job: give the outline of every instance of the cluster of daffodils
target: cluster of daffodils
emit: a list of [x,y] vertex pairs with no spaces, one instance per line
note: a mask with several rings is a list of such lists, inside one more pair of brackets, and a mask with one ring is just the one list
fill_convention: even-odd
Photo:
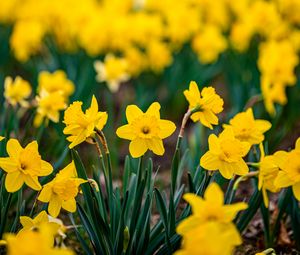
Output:
[[[205,64],[215,62],[223,52],[230,48],[242,53],[246,51],[252,42],[259,43],[259,52],[258,67],[261,73],[261,89],[268,112],[275,115],[275,103],[283,105],[287,102],[285,91],[285,87],[295,85],[296,81],[294,70],[299,61],[298,54],[300,47],[300,37],[298,13],[300,9],[300,2],[293,0],[239,0],[222,0],[218,1],[196,0],[175,1],[146,0],[106,0],[102,1],[92,0],[87,0],[83,3],[79,0],[42,0],[37,2],[33,0],[11,0],[1,4],[0,17],[0,22],[6,24],[13,24],[13,30],[10,39],[10,47],[19,61],[26,61],[33,55],[47,53],[47,36],[51,35],[59,48],[66,51],[73,52],[81,48],[85,50],[89,56],[102,58],[94,63],[97,74],[97,78],[99,82],[105,81],[113,92],[117,90],[120,84],[144,71],[160,72],[172,63],[173,54],[179,52],[183,45],[189,43],[201,62]],[[285,58],[285,66],[280,62]]]
[[184,195],[184,199],[192,206],[192,215],[183,220],[177,227],[177,231],[183,238],[181,249],[174,254],[179,255],[201,255],[210,254],[214,255],[225,254],[232,254],[235,246],[242,244],[242,240],[238,231],[232,221],[233,221],[238,212],[247,208],[247,204],[243,202],[228,205],[224,204],[224,200],[223,193],[219,186],[215,183],[212,183],[207,189],[204,195],[204,199],[194,194],[188,193]]
[[44,123],[46,126],[50,119],[53,122],[58,123],[60,119],[60,111],[66,109],[70,96],[74,93],[75,87],[72,81],[67,78],[65,72],[58,70],[52,73],[45,71],[40,72],[38,78],[37,94],[33,100],[30,100],[32,89],[30,83],[18,76],[14,79],[7,77],[4,84],[4,96],[8,104],[12,105],[13,107],[20,106],[24,108],[28,108],[31,107],[36,108],[36,112],[34,120],[34,126],[38,127]]

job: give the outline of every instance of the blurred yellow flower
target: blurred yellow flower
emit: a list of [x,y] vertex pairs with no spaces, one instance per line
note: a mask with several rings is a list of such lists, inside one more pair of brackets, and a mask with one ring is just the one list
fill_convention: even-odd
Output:
[[38,151],[38,145],[36,141],[31,142],[24,148],[22,148],[17,139],[9,139],[6,146],[8,157],[0,157],[0,166],[7,174],[5,181],[5,187],[8,192],[13,192],[17,191],[21,188],[24,183],[31,188],[35,190],[40,190],[41,186],[38,180],[38,176],[46,176],[52,173],[53,169],[51,165],[47,162],[41,159],[41,157]]
[[6,138],[2,136],[1,136],[0,137],[0,142]]
[[105,125],[107,121],[108,116],[106,112],[100,112],[98,109],[98,104],[95,96],[92,97],[91,106],[84,113],[81,108],[82,102],[77,101],[71,104],[66,110],[64,114],[64,121],[63,121],[66,126],[63,130],[64,134],[68,135],[67,140],[72,143],[69,146],[70,149],[83,142],[87,139],[91,137],[95,134],[95,129],[102,130]]
[[[248,207],[246,203],[242,202],[229,205],[224,204],[224,195],[218,184],[212,183],[206,190],[203,198],[191,193],[185,194],[184,199],[192,206],[192,215],[183,220],[178,226],[176,232],[183,236],[183,242],[182,249],[175,253],[178,254],[198,254],[212,254],[216,255],[223,254],[231,254],[235,246],[241,244],[241,238],[237,230],[232,222],[239,211],[246,209]],[[211,236],[218,236],[218,238],[212,241]]]
[[264,139],[264,132],[265,132],[271,128],[271,123],[268,121],[259,119],[255,119],[253,113],[252,108],[248,108],[245,112],[238,113],[229,121],[229,125],[226,124],[222,126],[225,129],[229,127],[232,128],[235,137],[241,141],[246,142],[247,142],[251,145],[257,144],[261,143]]
[[4,96],[9,103],[14,106],[18,104],[19,104],[24,107],[28,106],[28,102],[26,102],[26,100],[30,95],[32,90],[30,84],[26,81],[21,78],[22,77],[17,76],[14,81],[11,77],[6,77],[4,84]]
[[200,160],[200,164],[204,169],[214,171],[219,170],[222,176],[227,179],[231,179],[234,174],[240,175],[244,175],[248,173],[249,169],[243,158],[249,151],[251,145],[247,142],[242,142],[236,138],[234,136],[233,130],[230,128],[226,128],[218,137],[213,134],[210,135],[208,140],[209,146],[209,151],[202,156]]
[[14,26],[12,35],[10,39],[10,45],[17,59],[22,62],[26,62],[30,57],[40,51],[42,47],[42,41],[45,34],[46,30],[42,23],[35,20],[19,20]]
[[217,126],[218,122],[218,117],[215,115],[223,111],[223,104],[224,104],[223,100],[215,91],[214,87],[204,87],[200,93],[197,83],[193,81],[191,81],[189,86],[189,90],[184,90],[184,94],[186,98],[189,103],[189,109],[192,110],[197,108],[197,111],[191,115],[191,119],[195,122],[199,121],[205,126],[211,129],[213,128],[212,124]]
[[114,55],[110,54],[109,54],[105,56],[104,62],[99,61],[95,61],[94,66],[95,69],[97,73],[96,80],[99,82],[106,82],[109,88],[112,92],[114,92],[118,91],[120,84],[130,79],[130,76],[128,72],[128,64],[126,59],[122,58],[115,57]]
[[223,35],[221,31],[218,27],[214,26],[207,25],[194,37],[192,43],[192,47],[198,56],[201,63],[208,64],[213,62],[217,60],[220,54],[227,49],[227,42]]
[[289,152],[281,152],[281,159],[279,163],[279,168],[280,166],[281,172],[280,170],[277,177],[275,180],[275,186],[281,188],[292,186],[293,193],[296,198],[296,199],[300,201],[300,138],[298,138],[296,142],[296,144],[295,149]]
[[47,255],[73,255],[74,253],[70,250],[63,248],[53,247],[54,243],[54,239],[51,232],[51,228],[46,224],[41,224],[39,231],[26,230],[16,235],[10,233],[3,236],[6,241],[7,249],[7,255],[42,255],[40,254]]
[[42,124],[45,119],[46,121],[46,125],[49,119],[50,120],[56,123],[59,122],[60,112],[60,111],[65,109],[67,107],[63,93],[61,91],[57,91],[52,93],[47,92],[46,90],[42,90],[36,98],[37,106],[36,115],[34,121],[34,126],[38,127]]
[[52,73],[45,71],[40,72],[38,78],[38,91],[46,90],[49,93],[60,92],[67,100],[70,95],[72,95],[75,89],[75,87],[72,81],[68,79],[66,74],[63,70],[58,70]]
[[141,156],[145,154],[148,149],[152,151],[155,154],[159,155],[163,155],[165,151],[162,140],[168,137],[175,131],[176,127],[174,123],[168,120],[160,119],[160,109],[161,107],[159,103],[155,102],[150,105],[148,109],[145,113],[139,108],[135,105],[131,105],[127,106],[126,111],[126,116],[128,124],[122,126],[117,129],[116,134],[121,138],[126,139],[131,141],[129,147],[129,151],[132,157],[136,158]]
[[70,212],[76,212],[76,202],[75,198],[79,191],[79,186],[87,181],[80,178],[77,178],[77,174],[75,166],[73,161],[63,169],[58,172],[53,180],[44,185],[43,188],[38,197],[38,200],[48,204],[49,202],[48,209],[49,214],[53,217],[57,217],[59,215],[61,208],[62,208]]

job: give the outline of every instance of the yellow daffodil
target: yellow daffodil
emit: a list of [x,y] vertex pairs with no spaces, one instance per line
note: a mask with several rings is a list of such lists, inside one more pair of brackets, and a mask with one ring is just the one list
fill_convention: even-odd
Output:
[[4,237],[6,241],[7,251],[7,255],[42,255],[40,254],[47,255],[70,255],[75,254],[70,250],[63,248],[53,247],[54,243],[54,239],[52,234],[51,229],[47,224],[41,224],[38,231],[25,230],[20,233],[16,235],[12,234],[5,234]]
[[67,76],[65,72],[61,70],[58,70],[52,73],[45,71],[43,71],[39,73],[38,82],[38,90],[40,91],[45,90],[49,93],[52,93],[60,91],[67,100],[69,96],[73,94],[75,87],[72,81],[68,79],[67,80]]
[[26,81],[21,78],[22,77],[17,76],[14,81],[11,77],[6,77],[4,84],[4,96],[9,103],[14,106],[18,104],[19,104],[24,107],[28,106],[28,102],[26,102],[26,100],[30,95],[32,90],[30,84]]
[[128,63],[127,63],[126,59],[116,57],[111,54],[109,54],[105,57],[104,62],[99,61],[95,61],[94,66],[95,69],[97,73],[96,80],[99,82],[103,82],[105,81],[108,85],[109,89],[113,92],[119,91],[118,90],[121,83],[127,81],[130,77],[127,68]]
[[214,171],[219,170],[222,176],[228,179],[232,178],[234,174],[240,175],[244,175],[248,173],[249,169],[243,158],[249,151],[251,145],[247,142],[242,142],[233,136],[234,134],[231,128],[226,128],[218,137],[213,134],[210,135],[208,140],[209,146],[209,151],[202,156],[200,160],[200,164],[204,169]]
[[214,87],[204,87],[200,93],[198,86],[196,82],[192,81],[189,86],[189,90],[184,90],[184,94],[186,98],[189,103],[189,108],[190,110],[198,108],[197,112],[196,112],[191,115],[191,119],[195,122],[200,121],[203,125],[211,129],[214,127],[211,125],[218,125],[218,117],[215,115],[223,111],[223,104],[224,104],[223,100],[215,91]]
[[75,166],[73,161],[63,169],[58,172],[54,179],[45,185],[44,185],[42,190],[39,196],[38,195],[38,200],[48,204],[49,202],[48,209],[49,214],[53,217],[57,217],[60,212],[61,208],[62,208],[70,212],[76,212],[76,202],[75,198],[79,192],[79,188],[80,184],[87,182],[81,178],[77,178],[77,174]]
[[95,129],[102,130],[105,125],[107,121],[108,116],[106,112],[102,112],[98,111],[98,104],[95,96],[92,97],[91,106],[84,113],[81,108],[82,102],[77,101],[71,104],[66,110],[64,114],[64,122],[66,126],[63,130],[64,134],[68,135],[67,140],[72,143],[69,146],[70,149],[83,142],[87,139],[91,137],[95,134]]
[[38,180],[38,176],[46,176],[52,173],[53,169],[51,165],[47,162],[41,159],[41,157],[38,151],[38,145],[36,141],[31,142],[23,149],[17,139],[9,139],[6,146],[8,157],[4,157],[0,158],[0,166],[7,174],[5,181],[5,187],[8,192],[13,192],[17,191],[21,188],[24,183],[31,188],[35,190],[40,190],[41,186]]
[[145,154],[148,149],[152,151],[155,154],[159,155],[163,155],[165,151],[162,140],[168,137],[175,131],[176,127],[174,123],[170,121],[166,120],[160,119],[160,104],[156,102],[153,102],[145,113],[135,105],[131,105],[127,106],[126,111],[126,116],[128,124],[122,126],[117,129],[116,134],[121,138],[126,139],[131,141],[129,147],[129,151],[132,157],[136,158],[141,156]]
[[65,109],[67,106],[63,95],[61,91],[57,91],[52,93],[47,92],[46,90],[42,90],[38,96],[36,98],[37,106],[36,115],[34,121],[34,126],[38,127],[39,126],[41,125],[44,120],[46,120],[46,125],[48,121],[49,120],[50,120],[56,123],[59,122],[59,116],[60,111]]
[[52,235],[54,236],[58,234],[59,230],[61,231],[61,225],[53,221],[51,221],[51,219],[46,212],[47,211],[42,211],[34,218],[33,219],[27,216],[21,216],[20,218],[20,222],[22,226],[22,229],[17,233],[19,234],[24,231],[29,231],[27,230],[36,231],[40,228],[41,225],[48,225],[50,230],[51,230]]
[[191,193],[187,193],[182,197],[192,206],[192,215],[187,218],[180,223],[177,228],[177,233],[184,234],[198,225],[204,224],[209,221],[214,222],[225,223],[229,223],[233,221],[239,211],[247,208],[247,204],[243,202],[232,204],[234,205],[224,205],[224,196],[222,191],[217,183],[212,183],[206,190],[203,198]]
[[269,202],[267,191],[273,192],[273,193],[277,192],[281,189],[277,187],[276,187],[274,183],[275,180],[278,175],[280,168],[279,166],[281,161],[285,159],[285,152],[279,151],[277,152],[273,155],[269,155],[265,156],[264,150],[262,144],[260,144],[261,158],[260,157],[259,168],[259,176],[258,174],[259,181],[258,186],[259,190],[262,190],[263,197],[265,206],[268,208]]
[[289,152],[281,152],[281,158],[279,166],[281,170],[278,174],[277,178],[275,180],[275,186],[276,186],[280,188],[292,186],[293,193],[296,198],[296,199],[300,201],[300,138],[298,138],[296,142],[296,144],[295,149]]
[[232,255],[235,247],[241,244],[242,242],[240,235],[233,224],[222,224],[214,222],[207,222],[207,223],[197,226],[192,229],[185,235],[183,237],[181,249],[175,252],[175,255],[221,255]]
[[[236,216],[238,212],[247,208],[247,204],[243,202],[230,205],[224,205],[224,196],[222,191],[216,183],[212,183],[206,190],[203,198],[191,193],[185,194],[184,199],[192,206],[192,215],[183,220],[178,226],[176,230],[183,238],[182,248],[174,254],[179,255],[211,254],[215,255],[222,254],[232,254],[233,248],[242,243],[240,235],[232,222]],[[219,238],[212,240],[212,236],[216,236]]]
[[229,126],[231,127],[234,133],[235,137],[241,141],[246,142],[247,142],[251,145],[257,144],[261,143],[264,139],[264,133],[271,128],[271,123],[268,121],[254,118],[253,112],[251,108],[250,108],[243,112],[239,113],[234,116],[229,122],[229,125],[222,125],[225,129]]

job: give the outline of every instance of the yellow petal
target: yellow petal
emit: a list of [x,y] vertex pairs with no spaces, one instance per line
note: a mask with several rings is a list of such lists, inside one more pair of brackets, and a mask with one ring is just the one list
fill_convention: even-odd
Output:
[[43,188],[38,197],[38,200],[45,203],[49,202],[51,198],[52,194],[52,189],[49,185],[45,185],[44,187],[43,185]]
[[159,103],[157,102],[153,102],[155,103],[152,103],[149,107],[146,112],[147,115],[155,116],[156,118],[160,119],[160,109],[161,107]]
[[229,222],[233,221],[236,216],[237,215],[239,211],[244,210],[248,208],[248,206],[247,204],[243,202],[238,202],[240,203],[237,203],[229,205],[224,205],[224,216],[228,222]]
[[9,192],[13,192],[17,191],[21,188],[24,183],[22,176],[19,171],[15,171],[15,172],[8,173],[5,180],[5,186],[7,191]]
[[57,195],[53,195],[55,196],[52,196],[49,202],[48,209],[49,214],[53,217],[55,218],[59,215],[62,205],[62,201]]
[[160,130],[159,135],[161,139],[167,138],[168,137],[173,134],[173,133],[176,129],[176,125],[171,121],[167,120],[159,120],[159,124]]
[[132,157],[135,158],[142,157],[140,156],[144,155],[148,148],[146,143],[145,140],[138,138],[135,139],[130,142],[129,149],[129,151]]
[[293,193],[295,197],[299,202],[300,200],[300,182],[297,183],[292,186]]
[[231,179],[232,178],[235,171],[236,170],[235,165],[235,164],[230,163],[223,161],[222,160],[222,164],[220,164],[219,170],[222,176],[227,179]]
[[147,147],[152,151],[153,151],[154,154],[159,155],[163,155],[165,151],[162,140],[159,138],[153,138],[148,140],[147,141]]
[[213,183],[209,185],[209,186],[205,192],[204,197],[206,201],[208,201],[213,204],[218,205],[223,205],[224,203],[224,195],[221,189],[217,183]]
[[126,117],[129,124],[134,120],[144,114],[136,105],[129,105],[128,107],[127,105],[126,112]]
[[42,187],[39,182],[37,176],[23,175],[24,183],[25,181],[26,185],[35,190],[40,190]]
[[296,142],[295,149],[300,150],[300,138],[298,138]]
[[183,195],[184,200],[185,200],[191,205],[193,214],[197,215],[197,212],[200,211],[203,206],[204,200],[200,197],[192,193],[187,193]]
[[0,136],[0,141],[4,140],[5,138],[6,137]]
[[34,226],[34,222],[33,221],[30,217],[24,216],[20,216],[20,222],[24,229],[25,228],[30,228]]
[[106,125],[108,117],[108,114],[105,112],[99,112],[98,114],[102,115],[100,117],[99,123],[98,121],[96,128],[97,126],[97,129],[102,130],[105,125]]
[[124,139],[131,140],[135,139],[136,137],[137,136],[133,133],[131,125],[127,124],[125,125],[124,125],[118,128],[116,132],[117,136]]
[[8,155],[12,158],[17,159],[19,158],[19,155],[20,153],[23,149],[18,141],[19,140],[13,139],[9,139],[9,141],[8,141],[6,146]]
[[201,157],[200,162],[200,166],[207,170],[218,170],[220,166],[221,162],[217,156],[213,154],[209,151],[208,151]]
[[53,172],[53,168],[51,164],[43,160],[41,162],[41,170],[39,176],[45,176],[49,175]]
[[46,212],[47,211],[42,210],[44,211],[42,211],[35,217],[33,221],[36,223],[34,224],[45,222],[49,222],[48,215]]
[[25,150],[26,149],[33,150],[34,151],[38,151],[38,145],[37,141],[34,141],[30,143],[26,146]]
[[5,172],[9,173],[17,171],[18,167],[17,163],[11,158],[7,157],[5,158],[0,158],[0,166]]
[[256,129],[257,129],[262,132],[265,132],[270,129],[272,125],[271,124],[269,121],[263,120],[255,120],[255,125]]
[[262,190],[263,199],[265,207],[268,208],[269,204],[269,201],[267,191],[264,187]]
[[293,180],[290,179],[287,174],[283,171],[279,171],[279,172],[274,182],[274,185],[277,187],[281,188],[288,187],[294,184]]
[[74,198],[66,201],[64,201],[62,203],[62,208],[63,208],[68,211],[71,212],[75,212],[76,210],[76,201]]
[[209,149],[213,154],[220,154],[221,150],[219,140],[217,136],[213,134],[211,134],[208,139]]
[[238,175],[244,175],[248,173],[249,172],[249,168],[243,159],[240,159],[240,160],[232,165],[234,170],[234,174],[235,173]]

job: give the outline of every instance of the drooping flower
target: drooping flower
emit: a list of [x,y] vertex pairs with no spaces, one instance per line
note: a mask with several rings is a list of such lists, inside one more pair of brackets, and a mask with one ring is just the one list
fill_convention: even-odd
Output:
[[174,123],[168,120],[160,119],[160,104],[157,102],[153,102],[145,113],[139,108],[135,105],[131,105],[127,106],[126,111],[126,116],[128,124],[122,126],[117,129],[116,134],[121,138],[126,139],[131,141],[129,147],[129,151],[132,157],[136,158],[141,156],[145,154],[148,149],[152,151],[155,154],[159,155],[163,155],[165,151],[163,144],[163,139],[167,138],[175,131],[176,127]]
[[269,155],[265,156],[265,154],[262,143],[261,145],[260,143],[261,159],[260,157],[259,168],[259,173],[258,177],[259,181],[258,186],[259,190],[262,190],[263,198],[265,206],[268,208],[269,202],[267,191],[273,192],[273,193],[277,192],[281,189],[277,187],[276,187],[274,183],[275,180],[278,175],[280,168],[279,166],[281,161],[284,160],[285,156],[285,152],[279,151],[277,152],[273,155]]
[[204,169],[214,171],[219,170],[222,176],[228,179],[232,178],[234,174],[240,175],[244,175],[248,173],[249,169],[243,158],[249,151],[251,145],[247,142],[242,142],[236,138],[234,136],[233,130],[230,128],[226,128],[218,137],[213,134],[210,135],[208,140],[209,146],[209,151],[202,156],[200,160],[200,164]]
[[191,119],[195,122],[199,121],[205,126],[211,129],[213,128],[213,125],[218,125],[218,117],[215,115],[223,111],[223,104],[224,104],[223,100],[215,91],[214,87],[204,87],[200,93],[197,83],[193,81],[191,81],[189,86],[189,90],[184,90],[184,94],[186,98],[189,103],[189,108],[190,110],[198,108],[197,112],[196,112],[191,115]]
[[9,139],[6,146],[8,157],[4,157],[0,158],[0,167],[7,173],[5,181],[5,187],[8,192],[13,192],[17,191],[21,188],[24,183],[31,188],[35,190],[40,190],[41,186],[37,178],[41,176],[46,176],[52,173],[53,169],[51,165],[47,162],[41,159],[41,157],[38,151],[38,145],[36,141],[30,142],[24,149],[16,139]]
[[30,84],[26,81],[21,78],[22,77],[17,76],[14,81],[11,77],[6,77],[4,84],[4,96],[9,103],[14,106],[18,104],[19,104],[24,107],[28,106],[28,102],[26,102],[26,100],[30,95],[32,90]]
[[53,217],[57,217],[60,212],[61,208],[62,208],[70,212],[76,212],[76,202],[75,198],[78,194],[79,190],[79,186],[87,181],[77,177],[76,169],[73,161],[63,169],[58,172],[54,179],[45,185],[44,185],[42,190],[39,196],[38,195],[38,200],[45,203],[49,203],[48,210],[49,214]]
[[69,146],[70,149],[83,142],[87,139],[91,137],[95,134],[95,129],[102,130],[105,125],[107,121],[108,116],[106,112],[102,112],[98,111],[98,104],[95,96],[92,97],[91,106],[84,113],[81,108],[82,102],[77,101],[72,103],[66,110],[64,114],[64,122],[66,126],[63,130],[64,134],[68,135],[67,140],[72,143]]
[[296,144],[295,149],[289,152],[281,152],[281,159],[279,163],[279,168],[280,166],[281,172],[280,170],[277,177],[275,180],[275,186],[282,188],[292,186],[293,193],[296,198],[296,199],[300,201],[300,138],[298,138],[296,142]]
[[59,122],[60,111],[65,109],[67,105],[66,105],[64,97],[62,93],[63,92],[58,91],[51,93],[47,92],[46,90],[42,90],[38,96],[36,98],[37,106],[36,115],[34,121],[34,126],[38,127],[39,126],[41,125],[44,120],[45,120],[47,125],[48,120],[50,120],[56,123]]
[[67,78],[67,76],[65,72],[61,70],[58,70],[52,73],[45,71],[43,71],[39,73],[38,82],[38,91],[46,90],[49,93],[60,92],[67,100],[69,96],[73,94],[75,87],[73,82]]
[[94,66],[95,69],[97,73],[96,80],[99,82],[106,82],[108,85],[109,89],[113,92],[114,92],[118,91],[120,84],[129,80],[130,76],[128,72],[127,67],[128,63],[127,63],[126,59],[116,57],[111,54],[109,54],[105,56],[104,62],[99,61],[95,61]]
[[253,113],[252,108],[248,108],[245,112],[238,113],[229,121],[229,125],[222,125],[225,129],[230,126],[234,132],[234,136],[241,141],[246,142],[247,142],[251,145],[257,144],[261,143],[264,139],[264,132],[265,132],[271,128],[271,123],[268,121],[259,119],[255,119]]
[[65,248],[52,247],[54,246],[54,239],[51,231],[51,227],[47,224],[43,223],[39,228],[39,231],[24,230],[16,235],[10,233],[3,236],[6,241],[7,251],[7,255],[42,255],[40,254],[47,255],[71,255],[75,254],[70,250]]
[[[243,202],[230,205],[224,205],[224,196],[222,191],[216,183],[212,183],[206,190],[203,198],[191,193],[185,194],[184,199],[192,206],[192,214],[181,222],[178,226],[176,230],[183,238],[182,246],[180,250],[175,253],[177,255],[202,255],[210,254],[215,255],[224,254],[228,255],[232,254],[234,247],[242,243],[241,236],[232,222],[236,216],[238,212],[247,208],[247,204]],[[212,239],[211,236],[217,236],[217,239]]]

